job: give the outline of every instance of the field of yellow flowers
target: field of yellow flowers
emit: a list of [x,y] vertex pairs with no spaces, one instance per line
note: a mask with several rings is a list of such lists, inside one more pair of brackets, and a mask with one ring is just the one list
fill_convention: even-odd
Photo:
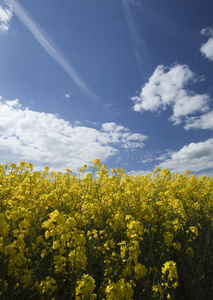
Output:
[[91,173],[87,172],[86,166],[79,170],[79,175],[73,175],[69,169],[63,174],[59,172],[52,172],[46,167],[43,172],[33,171],[33,165],[22,162],[18,165],[0,165],[0,299],[60,299],[91,300],[95,299],[116,300],[145,299],[209,299],[213,298],[213,178],[190,175],[187,170],[183,175],[172,173],[166,169],[157,169],[145,176],[128,176],[120,169],[111,170],[110,176],[105,165],[101,165],[99,160],[94,160]]

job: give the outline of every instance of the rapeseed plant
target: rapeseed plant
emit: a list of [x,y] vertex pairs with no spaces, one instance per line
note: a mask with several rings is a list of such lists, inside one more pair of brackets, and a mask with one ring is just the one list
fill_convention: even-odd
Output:
[[109,176],[106,166],[101,164],[99,160],[94,160],[92,165],[93,171],[89,173],[86,164],[79,171],[79,176],[73,174],[69,168],[64,174],[57,172],[49,172],[49,168],[45,167],[43,172],[33,171],[33,165],[22,162],[18,165],[14,164],[0,166],[0,299],[73,299],[78,300],[89,299],[122,300],[133,299],[211,299],[213,295],[212,281],[213,277],[213,178],[192,175],[187,171],[182,175],[158,168],[151,173],[144,176],[129,176],[124,173],[124,169],[112,169]]

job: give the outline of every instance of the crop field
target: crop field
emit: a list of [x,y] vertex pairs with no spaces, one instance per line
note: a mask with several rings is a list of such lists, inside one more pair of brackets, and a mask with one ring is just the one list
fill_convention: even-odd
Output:
[[156,169],[151,173],[144,176],[128,176],[123,169],[115,169],[108,173],[105,165],[101,165],[100,160],[94,160],[91,173],[87,171],[87,165],[79,170],[79,175],[73,175],[68,168],[65,173],[52,172],[46,167],[43,172],[33,171],[33,164],[22,162],[18,165],[0,165],[0,299],[60,299],[87,300],[102,299],[106,300],[155,299],[199,300],[212,299],[213,291],[213,178],[192,176],[187,170],[184,175],[173,173],[166,169]]

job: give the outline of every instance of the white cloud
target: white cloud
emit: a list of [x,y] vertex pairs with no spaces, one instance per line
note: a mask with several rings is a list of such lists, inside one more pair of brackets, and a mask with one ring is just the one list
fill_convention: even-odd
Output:
[[167,154],[159,158],[160,161],[162,157],[165,159],[157,166],[161,168],[166,168],[173,172],[182,173],[186,170],[199,175],[201,173],[207,176],[213,176],[213,138],[209,138],[203,142],[193,143],[186,145],[178,151],[174,152],[168,152]]
[[202,115],[203,116],[195,117],[191,117],[186,119],[186,125],[184,127],[185,130],[196,129],[206,129],[213,130],[213,111],[211,111],[207,113]]
[[67,93],[66,95],[65,93],[65,98],[69,99],[71,95],[71,93]]
[[88,127],[80,126],[75,122],[74,126],[68,122],[54,114],[42,113],[23,108],[18,99],[7,101],[0,99],[0,164],[24,161],[33,163],[36,169],[42,169],[45,165],[49,166],[52,170],[59,170],[64,171],[67,167],[74,171],[86,164],[91,164],[92,160],[98,158],[103,162],[109,158],[119,153],[120,149],[124,149],[128,143],[131,148],[135,147],[134,143],[138,143],[137,146],[144,147],[143,141],[147,138],[146,136],[132,133],[129,129],[114,123],[106,123],[102,124],[102,128],[98,130]]
[[91,125],[96,126],[99,124],[95,122],[90,120],[86,120],[87,123]]
[[102,125],[103,134],[101,138],[104,143],[105,138],[109,142],[120,144],[124,149],[143,147],[144,145],[143,141],[144,142],[147,138],[147,136],[140,134],[136,133],[134,134],[130,133],[129,129],[117,124],[113,122],[109,123],[106,123]]
[[213,28],[205,28],[201,30],[201,34],[205,36],[209,37],[208,41],[201,46],[200,50],[203,55],[210,60],[213,61]]
[[186,91],[182,91],[179,93],[179,97],[173,107],[173,114],[170,118],[171,121],[176,125],[180,124],[182,120],[182,118],[195,113],[198,112],[206,112],[209,108],[208,101],[209,103],[209,96],[206,94],[201,95],[197,94],[187,95]]
[[0,4],[0,31],[4,31],[5,32],[9,30],[9,22],[10,22],[13,15],[12,12],[11,6],[8,7],[10,8],[3,8]]
[[134,177],[138,175],[145,176],[149,174],[153,174],[152,173],[153,170],[137,170],[139,171],[134,170],[132,171],[126,172],[126,175],[130,176],[134,176]]
[[77,120],[76,120],[73,125],[75,126],[79,126],[83,125],[83,123]]
[[4,0],[5,4],[11,5],[14,13],[26,27],[30,31],[34,37],[40,44],[43,48],[62,68],[77,85],[86,95],[92,99],[97,103],[102,103],[102,101],[92,90],[83,79],[76,71],[69,62],[67,58],[60,52],[54,44],[47,36],[44,32],[36,23],[29,14],[17,1],[11,0]]
[[110,123],[106,123],[102,125],[103,132],[104,131],[112,131],[110,132],[116,131],[116,132],[124,130],[125,128],[122,126],[121,125],[117,126],[116,123],[112,122]]
[[206,94],[197,94],[192,91],[185,89],[188,84],[196,82],[196,79],[194,74],[187,65],[173,65],[170,69],[163,66],[164,65],[159,65],[156,69],[153,74],[149,79],[149,80],[142,88],[140,95],[135,97],[130,98],[135,102],[133,109],[138,112],[147,111],[158,112],[156,111],[165,110],[169,106],[173,108],[173,113],[170,119],[176,125],[181,123],[184,118],[191,114],[199,112],[206,112],[209,108],[208,103],[210,97]]

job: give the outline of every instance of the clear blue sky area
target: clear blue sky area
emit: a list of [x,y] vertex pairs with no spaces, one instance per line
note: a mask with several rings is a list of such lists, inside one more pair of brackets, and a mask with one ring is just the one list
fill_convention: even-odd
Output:
[[65,171],[67,167],[75,172],[86,163],[89,167],[94,159],[99,159],[109,168],[125,168],[127,174],[145,174],[157,167],[167,168],[173,172],[183,173],[187,170],[200,176],[213,176],[213,17],[213,0],[189,0],[185,1],[149,0],[0,0],[0,164],[24,161],[33,163],[35,170],[41,170],[46,166],[55,171]]

